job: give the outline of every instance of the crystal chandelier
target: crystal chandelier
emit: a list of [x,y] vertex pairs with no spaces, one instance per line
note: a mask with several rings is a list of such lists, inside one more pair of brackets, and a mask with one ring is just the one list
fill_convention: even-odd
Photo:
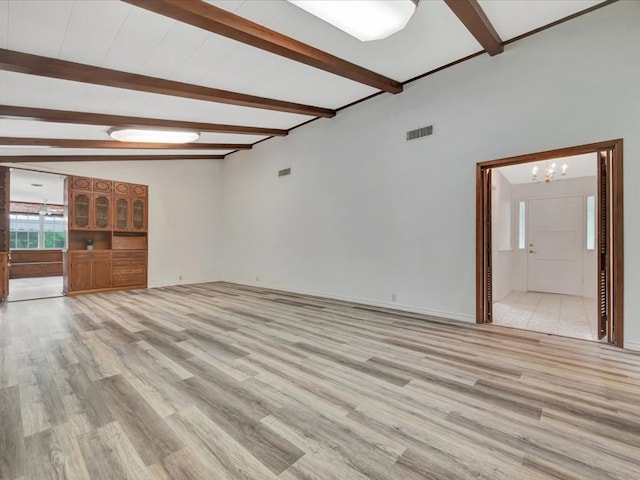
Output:
[[[551,163],[547,161],[541,174],[538,166],[536,164],[532,169],[532,181],[537,182],[544,181],[545,183],[549,183],[553,181],[557,166],[555,162]],[[561,175],[565,176],[567,171],[568,165],[564,163],[561,168]]]

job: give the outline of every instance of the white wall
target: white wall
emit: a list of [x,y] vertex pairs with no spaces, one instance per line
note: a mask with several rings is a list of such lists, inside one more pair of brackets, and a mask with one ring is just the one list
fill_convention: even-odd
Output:
[[[512,191],[513,199],[516,204],[522,200],[527,201],[532,199],[551,198],[570,196],[579,196],[583,198],[584,211],[586,216],[586,196],[591,195],[597,195],[597,177],[582,177],[582,178],[563,180],[550,183],[534,183],[514,185]],[[597,257],[596,250],[586,250],[586,245],[583,245],[583,297],[593,298],[597,297]],[[515,249],[514,282],[513,286],[515,290],[526,291],[528,282],[527,271],[528,249]],[[530,210],[527,202],[527,213]]]
[[148,279],[150,287],[178,284],[220,280],[221,272],[222,245],[220,236],[221,200],[220,177],[222,164],[218,161],[164,161],[132,162],[49,163],[29,164],[29,168],[65,174],[75,174],[149,185],[149,219],[148,246],[149,250]]
[[[503,54],[492,57],[483,55],[409,85],[402,94],[380,96],[339,113],[336,118],[319,120],[292,132],[288,137],[269,140],[249,151],[236,154],[224,162],[223,226],[225,246],[225,278],[233,281],[263,285],[358,300],[373,304],[391,304],[391,294],[398,294],[394,306],[473,321],[475,301],[475,162],[624,137],[625,173],[625,231],[626,257],[625,333],[627,346],[640,348],[640,297],[632,293],[640,290],[640,252],[632,246],[640,244],[640,216],[633,214],[640,204],[640,190],[634,187],[640,175],[640,64],[637,59],[640,42],[640,2],[621,1],[508,46]],[[406,143],[405,131],[435,122],[435,135]],[[277,170],[292,166],[292,176],[277,178]]]
[[492,184],[492,267],[493,301],[498,302],[514,289],[514,259],[515,255],[514,251],[516,238],[513,229],[513,187],[506,177],[497,169],[492,169]]

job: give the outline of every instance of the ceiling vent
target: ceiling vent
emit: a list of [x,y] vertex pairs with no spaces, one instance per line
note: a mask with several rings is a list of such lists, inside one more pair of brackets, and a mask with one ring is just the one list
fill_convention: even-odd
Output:
[[280,177],[288,175],[292,174],[291,173],[291,168],[285,168],[287,169],[283,169],[278,172],[278,176]]
[[409,131],[406,132],[406,139],[407,141],[416,139],[432,135],[434,128],[432,124],[428,126]]

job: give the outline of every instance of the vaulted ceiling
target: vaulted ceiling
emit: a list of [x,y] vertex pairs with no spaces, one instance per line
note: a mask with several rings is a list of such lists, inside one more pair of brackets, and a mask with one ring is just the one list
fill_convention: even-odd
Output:
[[[377,94],[401,95],[404,85],[424,75],[476,55],[498,56],[526,34],[612,3],[600,0],[421,0],[406,29],[384,40],[363,43],[284,0],[99,0],[0,0],[0,162],[177,158],[217,159],[273,136],[285,136],[292,128],[318,118],[332,118],[347,106]],[[118,143],[110,139],[106,131],[112,126],[138,126],[186,128],[203,132],[197,143],[183,145]]]

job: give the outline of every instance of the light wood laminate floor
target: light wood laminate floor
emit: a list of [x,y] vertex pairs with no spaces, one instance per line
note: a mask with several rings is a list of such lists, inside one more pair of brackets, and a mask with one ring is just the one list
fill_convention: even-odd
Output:
[[640,355],[606,345],[492,326],[477,326],[339,302],[218,283],[4,304],[0,306],[0,478],[14,480],[136,479],[182,480],[206,479],[307,480],[530,479],[640,479]]

